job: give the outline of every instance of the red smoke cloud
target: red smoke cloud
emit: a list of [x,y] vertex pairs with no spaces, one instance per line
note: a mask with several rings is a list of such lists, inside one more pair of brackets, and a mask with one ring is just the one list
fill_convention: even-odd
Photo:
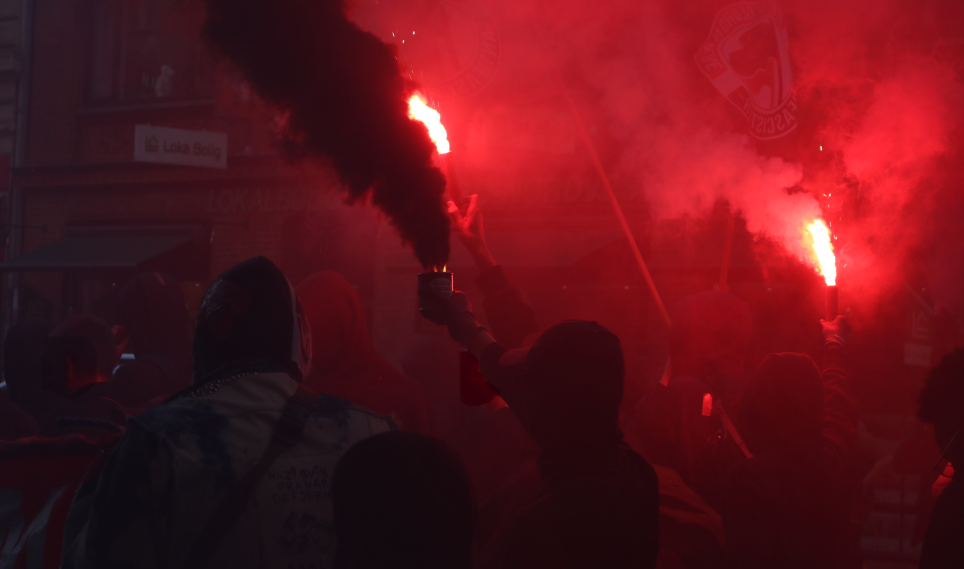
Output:
[[[645,202],[654,218],[698,217],[719,200],[725,200],[745,218],[748,229],[758,237],[774,240],[811,266],[816,263],[804,240],[804,223],[823,215],[836,233],[841,284],[870,309],[878,295],[895,288],[914,267],[942,269],[928,276],[936,283],[964,276],[959,255],[963,237],[945,208],[961,208],[960,139],[964,98],[961,76],[964,6],[949,0],[918,2],[899,0],[841,2],[826,0],[800,2],[658,1],[598,3],[585,0],[499,0],[432,3],[400,2],[389,10],[371,0],[357,2],[357,20],[396,45],[412,76],[436,88],[444,120],[451,121],[454,147],[469,170],[463,183],[492,203],[539,206],[570,198],[593,202],[602,195],[584,162],[585,152],[562,96],[563,87],[572,94],[623,203]],[[497,72],[490,78],[485,65],[472,64],[474,42],[491,28],[498,29],[501,49]],[[714,79],[721,69],[708,68],[704,42],[729,54],[726,60],[736,74]],[[740,22],[769,15],[776,24],[761,23],[737,39],[726,34]],[[787,118],[781,126],[766,127],[768,107]],[[479,79],[475,88],[453,93],[459,78]],[[438,79],[456,58],[462,61],[446,82]],[[964,308],[958,291],[943,301]],[[964,290],[964,282],[943,285],[947,291]],[[746,98],[732,87],[746,84]]]
[[[754,236],[781,243],[789,253],[812,265],[815,261],[805,243],[804,224],[821,215],[830,221],[836,240],[842,291],[869,310],[880,296],[899,287],[910,272],[924,271],[936,301],[964,311],[964,190],[960,164],[964,95],[962,79],[964,4],[950,0],[731,2],[726,0],[609,2],[582,0],[456,0],[442,2],[357,0],[349,5],[353,21],[397,47],[401,68],[436,101],[450,136],[465,192],[480,192],[487,207],[538,208],[560,204],[606,204],[562,93],[571,93],[621,201],[632,209],[642,203],[653,219],[698,218],[721,199],[740,212]],[[745,100],[706,68],[706,57],[696,57],[707,39],[724,46],[726,31],[740,16],[782,13],[778,27],[758,26],[726,47],[730,63],[749,90]],[[749,111],[746,101],[787,111],[786,136],[768,136],[759,112]],[[726,8],[728,16],[714,28],[714,18]]]

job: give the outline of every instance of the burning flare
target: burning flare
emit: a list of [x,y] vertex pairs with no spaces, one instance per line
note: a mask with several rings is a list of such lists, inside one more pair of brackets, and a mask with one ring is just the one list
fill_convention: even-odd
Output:
[[836,274],[835,257],[831,243],[830,233],[827,227],[822,220],[815,220],[808,228],[813,238],[813,248],[819,263],[820,271],[823,275],[827,286],[836,286]]
[[421,122],[427,127],[430,137],[436,145],[437,150],[440,155],[449,153],[450,149],[446,131],[440,120],[440,113],[427,105],[418,94],[413,94],[408,101],[409,105],[409,117],[413,119]]

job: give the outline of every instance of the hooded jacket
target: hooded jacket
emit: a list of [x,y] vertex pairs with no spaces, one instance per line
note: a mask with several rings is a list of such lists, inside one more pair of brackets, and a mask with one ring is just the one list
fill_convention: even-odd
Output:
[[[724,411],[730,421],[739,422],[737,411],[741,397],[743,377],[724,372],[721,362],[731,359],[739,361],[749,342],[752,325],[748,304],[728,292],[706,291],[682,298],[673,308],[670,347],[673,377],[667,385],[657,384],[641,398],[627,427],[627,441],[652,463],[674,469],[689,487],[715,508],[720,508],[720,480],[727,469],[743,460],[745,456],[728,432],[719,412]],[[742,426],[737,423],[737,429],[742,433]]]
[[[238,264],[217,278],[207,290],[196,322],[193,385],[163,404],[132,419],[127,432],[108,461],[95,488],[87,523],[76,535],[67,535],[64,567],[183,567],[188,551],[233,486],[262,458],[283,409],[309,367],[310,335],[295,293],[279,269],[262,256]],[[240,568],[330,567],[335,554],[329,483],[337,460],[351,445],[365,437],[396,428],[391,420],[329,395],[318,395],[300,442],[276,459],[260,482],[247,506],[216,552],[209,566]]]
[[312,370],[305,382],[308,388],[350,401],[381,414],[392,416],[402,430],[432,435],[433,421],[431,407],[423,389],[418,383],[399,372],[376,351],[369,334],[363,305],[355,289],[339,274],[333,271],[320,271],[307,278],[296,289],[312,332],[311,350]]
[[748,385],[740,410],[746,441],[754,456],[735,465],[724,475],[722,513],[728,566],[743,569],[778,567],[789,569],[858,569],[860,565],[857,528],[851,521],[859,485],[853,466],[853,453],[857,438],[857,412],[849,393],[847,374],[842,364],[842,348],[832,343],[826,350],[822,374],[808,356],[797,354],[772,354],[764,360]]
[[[508,353],[496,342],[485,349],[480,361],[484,377],[495,387],[539,446],[538,464],[544,492],[508,525],[502,541],[499,566],[506,568],[562,569],[590,567],[629,568],[655,567],[659,545],[659,498],[657,477],[651,465],[624,443],[618,425],[618,410],[622,395],[624,361],[618,338],[596,322],[567,321],[546,329],[531,348]],[[524,353],[525,363],[510,361]]]

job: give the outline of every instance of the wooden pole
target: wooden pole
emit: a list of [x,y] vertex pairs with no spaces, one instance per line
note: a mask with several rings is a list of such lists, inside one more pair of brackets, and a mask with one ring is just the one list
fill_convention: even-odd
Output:
[[727,231],[725,239],[723,259],[719,284],[719,290],[724,291],[728,291],[728,271],[730,263],[733,237],[735,224],[736,213],[734,210],[729,217]]
[[667,327],[671,327],[671,320],[643,258],[620,205],[611,186],[579,114],[578,110],[565,85],[561,83],[561,89],[571,111],[581,137],[589,153],[594,166],[611,202],[612,206],[633,253],[663,320]]

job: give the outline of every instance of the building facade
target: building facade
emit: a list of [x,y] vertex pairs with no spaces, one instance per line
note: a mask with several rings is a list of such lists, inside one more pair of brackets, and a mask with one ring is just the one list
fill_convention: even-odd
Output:
[[[371,302],[371,255],[343,256],[347,242],[363,251],[367,242],[373,249],[378,223],[369,210],[343,207],[327,172],[285,163],[272,143],[271,116],[243,86],[217,67],[200,37],[201,5],[170,0],[68,0],[31,3],[33,35],[27,127],[13,172],[6,227],[10,233],[4,269],[8,281],[4,313],[7,326],[14,318],[33,317],[54,321],[74,312],[92,312],[110,321],[112,301],[126,280],[140,270],[164,271],[179,278],[193,310],[210,279],[237,262],[260,253],[277,262],[295,282],[322,267],[343,271]],[[152,132],[167,128],[190,141],[206,135],[225,142],[210,146],[222,162],[212,167],[189,165],[191,153],[174,153],[173,163],[147,163],[137,149],[151,151],[149,139],[134,137],[139,128]],[[7,94],[16,92],[17,75],[12,75],[8,87],[5,44],[15,41],[16,12],[2,4],[0,22],[0,159],[12,145],[7,128]]]

